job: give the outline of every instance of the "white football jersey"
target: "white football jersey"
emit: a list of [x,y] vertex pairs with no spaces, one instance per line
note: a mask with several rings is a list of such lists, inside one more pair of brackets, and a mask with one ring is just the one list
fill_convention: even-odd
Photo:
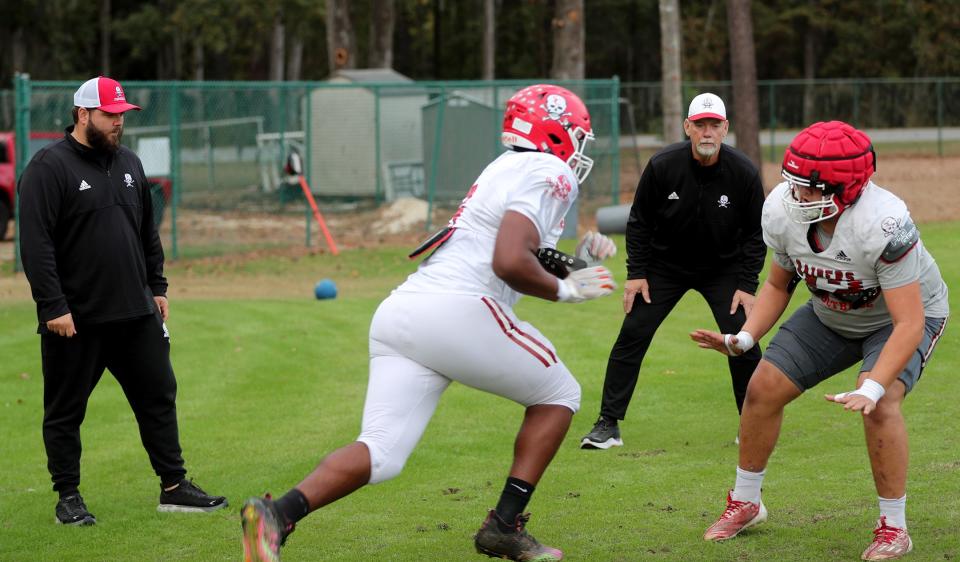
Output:
[[487,166],[470,189],[448,226],[456,228],[452,234],[397,290],[402,292],[466,294],[488,296],[511,308],[521,296],[495,275],[492,268],[492,259],[499,226],[507,211],[518,212],[529,218],[538,231],[542,247],[555,247],[563,229],[563,220],[578,194],[578,182],[571,168],[556,156],[538,152],[521,152],[507,151]]
[[785,182],[778,185],[765,200],[762,217],[764,240],[774,253],[775,263],[788,270],[797,272],[814,295],[812,299],[817,316],[824,324],[845,337],[862,338],[892,322],[881,289],[892,289],[920,280],[925,317],[948,317],[947,289],[934,258],[925,249],[905,203],[895,195],[871,182],[866,186],[859,200],[842,213],[831,237],[816,225],[799,224],[790,219],[783,206],[782,198],[789,185]]

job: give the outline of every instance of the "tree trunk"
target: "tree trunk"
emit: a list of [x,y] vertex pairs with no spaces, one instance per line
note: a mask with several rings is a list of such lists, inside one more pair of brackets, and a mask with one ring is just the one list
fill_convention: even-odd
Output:
[[663,133],[663,138],[666,143],[675,143],[683,139],[683,133],[682,124],[683,120],[681,87],[682,77],[681,54],[682,37],[680,23],[679,0],[659,0],[661,41],[662,79]]
[[198,81],[203,81],[205,72],[204,61],[204,46],[203,41],[198,37],[194,45],[193,56],[193,80]]
[[302,66],[304,43],[303,37],[298,36],[292,37],[292,43],[289,50],[289,57],[286,75],[288,80],[295,81],[301,80],[302,72]]
[[817,26],[814,25],[813,18],[814,0],[809,0],[811,15],[808,17],[806,33],[804,35],[804,77],[806,81],[803,92],[803,126],[812,123],[814,119],[813,115],[815,110],[815,87],[813,83],[816,73],[816,58]]
[[493,80],[495,76],[495,11],[494,0],[483,0],[483,26],[482,55],[483,59],[482,80]]
[[393,58],[393,39],[395,23],[395,0],[373,0],[372,7],[369,58],[369,68],[392,68]]
[[556,5],[555,16],[552,22],[553,28],[553,58],[550,76],[555,79],[568,80],[583,80],[585,75],[584,49],[583,0],[557,0]]
[[99,17],[100,35],[100,72],[104,75],[109,76],[111,72],[110,69],[110,47],[111,33],[110,28],[111,18],[110,14],[111,10],[111,0],[101,0]]
[[332,75],[338,70],[356,68],[356,41],[352,23],[349,16],[348,0],[326,0],[326,20],[329,66]]
[[27,52],[26,30],[22,27],[18,27],[13,31],[11,39],[12,47],[12,68],[14,73],[19,72],[26,72],[30,69],[26,66]]
[[284,79],[285,45],[285,29],[282,9],[278,8],[274,14],[274,17],[271,40],[269,68],[269,80],[274,81],[281,81]]
[[733,87],[734,107],[734,127],[736,134],[737,148],[744,152],[758,167],[762,164],[759,143],[758,106],[756,75],[756,63],[752,24],[751,0],[728,0],[727,5],[731,60],[731,75]]

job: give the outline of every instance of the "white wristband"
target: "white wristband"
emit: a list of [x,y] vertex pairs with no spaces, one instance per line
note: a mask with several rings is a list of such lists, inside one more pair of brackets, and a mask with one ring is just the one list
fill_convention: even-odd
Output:
[[876,403],[885,395],[885,388],[877,382],[868,378],[863,381],[863,383],[860,388],[848,394],[856,394],[864,396]]
[[[754,347],[755,342],[751,334],[746,331],[741,331],[735,336],[728,334],[723,334],[723,340],[724,344],[731,355],[739,355],[749,350]],[[737,344],[734,346],[731,342],[733,337],[737,337]]]
[[752,336],[749,332],[741,330],[736,336],[738,342],[737,346],[743,353],[753,348],[755,344],[754,338]]

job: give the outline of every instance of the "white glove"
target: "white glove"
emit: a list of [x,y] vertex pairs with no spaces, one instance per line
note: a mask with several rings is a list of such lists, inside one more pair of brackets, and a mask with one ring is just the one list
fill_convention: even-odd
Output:
[[615,243],[608,237],[602,234],[588,230],[578,244],[575,253],[576,257],[582,259],[590,264],[597,263],[616,255],[617,249]]
[[571,272],[565,279],[558,279],[558,301],[577,303],[611,294],[617,288],[611,273],[605,266],[594,266]]

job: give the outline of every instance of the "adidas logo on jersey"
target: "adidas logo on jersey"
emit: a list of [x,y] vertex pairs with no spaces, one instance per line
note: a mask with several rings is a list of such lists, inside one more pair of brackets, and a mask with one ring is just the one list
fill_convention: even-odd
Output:
[[852,259],[847,256],[843,250],[839,250],[834,259],[837,261],[848,263],[852,261]]
[[79,191],[83,191],[92,188],[93,187],[84,180],[82,180],[80,185],[79,187]]
[[679,200],[679,198],[678,194],[674,191],[668,196],[668,200]]

